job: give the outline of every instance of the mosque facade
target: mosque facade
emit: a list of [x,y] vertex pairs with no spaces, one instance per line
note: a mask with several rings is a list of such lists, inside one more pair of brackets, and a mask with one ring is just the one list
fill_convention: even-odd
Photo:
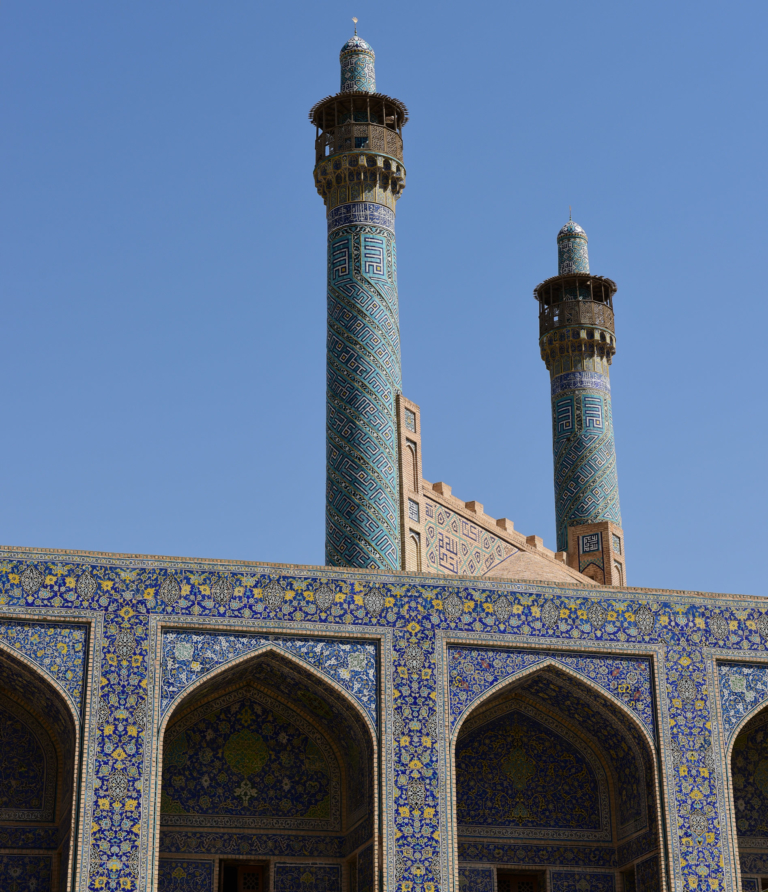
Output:
[[341,50],[341,90],[314,106],[316,187],[326,206],[328,249],[326,566],[317,567],[0,546],[0,892],[703,892],[761,892],[768,884],[768,607],[759,597],[627,588],[608,371],[615,351],[614,281],[589,273],[586,232],[569,220],[557,236],[558,274],[536,286],[541,354],[551,379],[557,551],[453,494],[450,485],[423,479],[421,410],[401,392],[394,208],[404,188],[403,129],[409,115],[403,103],[376,91],[373,49],[356,34]]

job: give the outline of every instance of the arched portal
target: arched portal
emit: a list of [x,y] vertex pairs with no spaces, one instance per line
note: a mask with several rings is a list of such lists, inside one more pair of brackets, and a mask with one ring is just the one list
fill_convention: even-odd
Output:
[[33,889],[37,892],[64,892],[72,888],[72,853],[73,805],[76,782],[76,765],[79,737],[78,719],[71,705],[53,681],[3,647],[0,651],[0,889]]
[[306,665],[278,649],[270,648],[202,680],[173,710],[162,730],[162,772],[159,815],[158,892],[176,891],[182,878],[198,892],[259,892],[303,889],[309,892],[341,892],[342,886],[356,892],[374,892],[376,867],[376,738],[367,715],[347,694]]
[[733,810],[741,885],[744,892],[757,892],[768,887],[768,708],[764,708],[746,720],[732,741],[730,755],[731,785],[733,796]]
[[476,704],[454,731],[455,797],[454,805],[458,884],[462,892],[496,889],[505,892],[663,892],[662,859],[659,841],[658,785],[653,741],[628,710],[596,687],[557,664],[547,664],[501,686]]

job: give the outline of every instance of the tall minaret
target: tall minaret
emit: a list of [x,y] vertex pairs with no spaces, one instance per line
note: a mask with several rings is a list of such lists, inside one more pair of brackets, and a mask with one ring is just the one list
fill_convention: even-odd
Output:
[[326,565],[399,570],[400,556],[396,398],[401,389],[401,374],[395,239],[395,204],[405,185],[401,131],[409,116],[403,103],[375,91],[374,51],[357,33],[341,47],[341,92],[318,102],[308,116],[316,128],[314,179],[326,206],[328,235]]
[[621,521],[611,405],[609,369],[615,350],[613,300],[617,287],[611,279],[590,275],[586,232],[570,219],[557,234],[559,274],[536,286],[533,294],[539,302],[540,350],[551,377],[555,497],[558,550],[568,552],[568,564],[601,584],[626,585],[625,550]]

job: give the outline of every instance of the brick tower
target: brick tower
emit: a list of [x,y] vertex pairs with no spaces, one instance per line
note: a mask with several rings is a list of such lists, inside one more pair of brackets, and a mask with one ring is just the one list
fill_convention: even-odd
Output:
[[558,551],[568,551],[568,564],[601,584],[626,585],[624,536],[621,521],[611,405],[609,369],[615,350],[613,298],[618,288],[612,280],[590,274],[586,232],[570,219],[558,234],[558,274],[535,287],[534,294],[539,303],[540,349],[551,379],[555,497]]
[[308,115],[316,128],[314,179],[326,207],[328,238],[326,554],[327,565],[397,570],[400,566],[400,546],[396,417],[396,398],[401,389],[401,374],[395,239],[395,204],[405,185],[401,131],[408,118],[406,107],[399,101],[376,92],[373,49],[356,34],[341,48],[341,92],[317,102]]

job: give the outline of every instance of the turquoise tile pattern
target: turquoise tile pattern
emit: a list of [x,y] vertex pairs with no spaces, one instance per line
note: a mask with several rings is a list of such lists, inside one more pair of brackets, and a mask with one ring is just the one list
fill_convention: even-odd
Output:
[[[400,565],[398,474],[395,400],[402,387],[394,210],[369,198],[384,196],[373,184],[389,177],[393,162],[399,175],[402,165],[368,145],[367,123],[343,156],[329,156],[337,184],[349,181],[349,199],[334,207],[327,199],[328,239],[327,288],[326,491],[326,565],[397,570]],[[357,35],[344,44],[341,54],[341,92],[375,92],[374,55],[371,47]],[[368,120],[368,111],[354,111],[354,120]]]

